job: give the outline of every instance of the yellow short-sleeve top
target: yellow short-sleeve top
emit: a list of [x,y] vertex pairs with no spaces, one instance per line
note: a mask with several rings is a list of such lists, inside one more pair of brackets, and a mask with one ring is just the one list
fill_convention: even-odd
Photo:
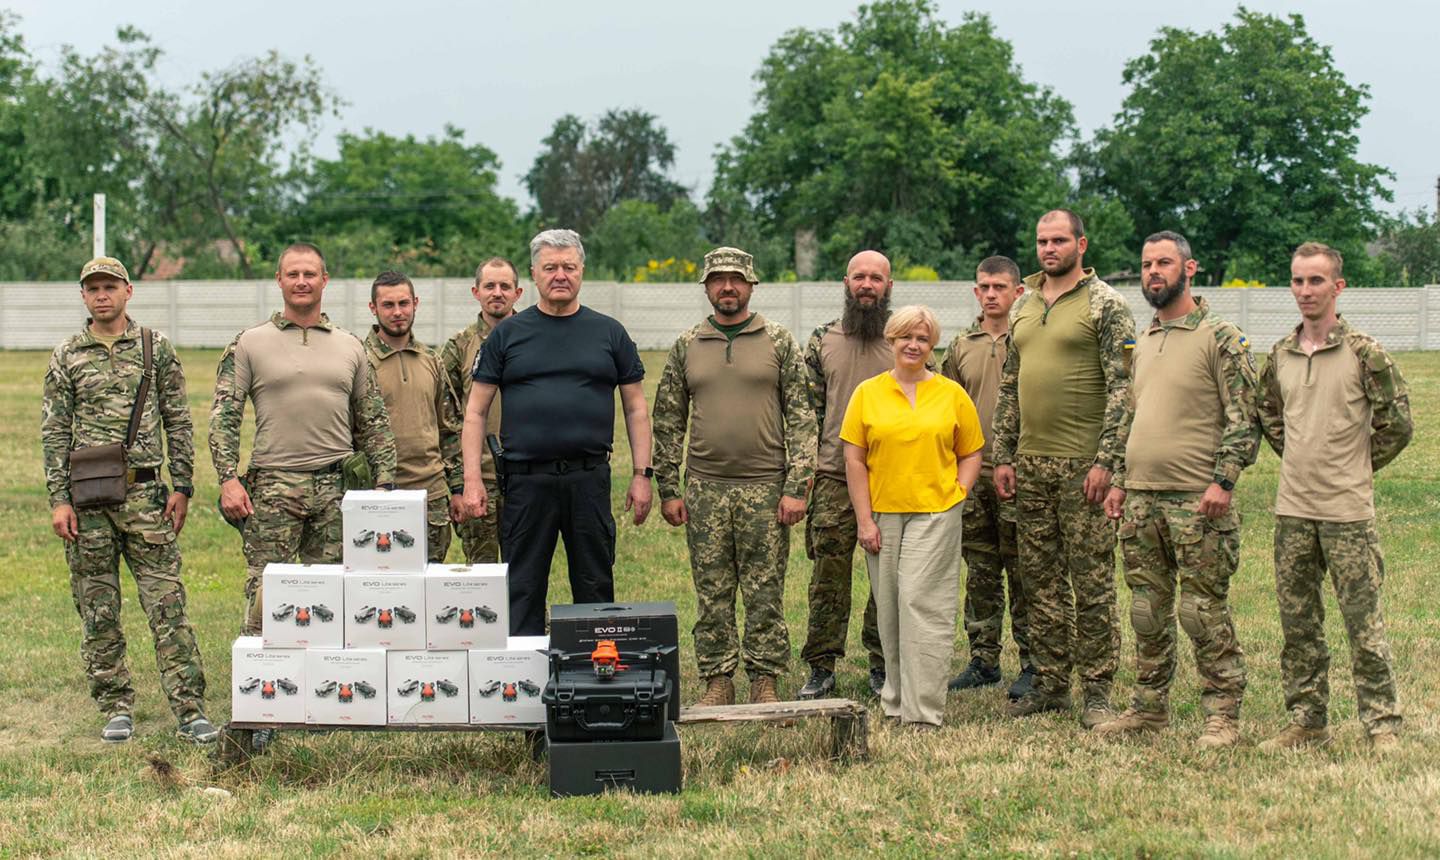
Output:
[[845,413],[840,438],[865,450],[872,510],[881,513],[935,513],[947,510],[965,499],[965,490],[956,479],[959,459],[980,450],[985,442],[975,406],[960,384],[938,373],[918,384],[914,407],[889,371],[863,381],[854,392]]

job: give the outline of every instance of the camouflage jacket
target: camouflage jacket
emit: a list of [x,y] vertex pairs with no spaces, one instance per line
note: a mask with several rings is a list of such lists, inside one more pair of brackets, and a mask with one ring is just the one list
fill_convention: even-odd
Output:
[[[1352,351],[1363,369],[1361,383],[1372,410],[1370,448],[1372,470],[1377,471],[1394,460],[1408,444],[1413,434],[1413,423],[1409,402],[1407,385],[1399,369],[1379,342],[1372,337],[1355,329],[1341,316],[1327,337],[1325,348],[1340,344]],[[1259,378],[1259,418],[1265,436],[1277,454],[1283,456],[1285,440],[1284,404],[1276,373],[1276,355],[1284,350],[1304,354],[1299,341],[1301,328],[1297,326],[1293,331],[1274,345]]]
[[[1258,414],[1258,371],[1247,337],[1235,324],[1212,314],[1204,297],[1195,297],[1196,309],[1172,324],[1193,330],[1203,326],[1212,332],[1219,350],[1221,370],[1227,393],[1219,443],[1214,455],[1214,476],[1236,482],[1243,470],[1254,464],[1258,454],[1261,433]],[[1134,389],[1126,399],[1126,408],[1119,432],[1119,445],[1122,452],[1126,449],[1135,413]],[[1125,469],[1123,456],[1112,478],[1113,485],[1124,488]],[[1160,329],[1162,324],[1157,314],[1146,329],[1147,333]]]
[[392,432],[396,433],[397,460],[402,466],[406,447],[419,449],[423,447],[401,438],[399,430],[408,424],[424,425],[427,431],[438,433],[439,454],[447,487],[452,489],[464,486],[460,444],[461,422],[456,396],[436,352],[412,336],[410,342],[401,350],[396,350],[380,338],[372,325],[372,331],[365,339],[366,352],[379,383],[382,364],[386,358],[398,352],[413,352],[420,360],[433,366],[437,384],[433,395],[435,428],[430,427],[429,416],[414,416],[398,417],[387,407]]
[[484,314],[479,313],[476,322],[453,334],[440,350],[439,357],[452,389],[456,396],[462,412],[469,394],[472,378],[473,365],[483,343],[493,331]]
[[[214,465],[221,483],[237,476],[239,468],[241,427],[249,391],[239,390],[236,383],[235,350],[243,331],[223,351],[218,365],[215,392],[210,417],[209,444]],[[355,450],[365,454],[370,464],[375,484],[389,484],[395,481],[396,457],[395,444],[384,402],[373,372],[367,367],[368,384],[363,392],[351,392],[351,431]],[[296,325],[276,311],[266,323],[283,330]],[[343,331],[329,321],[324,314],[316,327],[329,331]]]
[[[44,380],[41,433],[45,474],[51,507],[70,503],[70,452],[76,448],[125,442],[129,419],[143,374],[143,352],[139,324],[127,317],[126,330],[110,349],[91,335],[88,322],[82,332],[67,339],[53,351]],[[153,332],[153,382],[142,412],[135,443],[126,454],[130,467],[160,469],[168,454],[170,478],[174,486],[193,488],[193,426],[187,401],[184,371],[172,345],[161,333]]]
[[[698,449],[703,449],[707,460],[715,460],[728,472],[743,472],[763,465],[750,462],[726,461],[725,448],[769,448],[784,481],[783,494],[795,498],[805,498],[815,469],[818,428],[807,388],[807,375],[799,346],[788,330],[756,314],[748,327],[725,345],[723,360],[728,367],[736,341],[763,336],[770,341],[779,370],[775,391],[781,426],[781,438],[766,438],[766,430],[758,426],[744,428],[756,435],[750,439],[706,438],[706,431],[690,425],[693,387],[687,369],[692,367],[688,356],[696,340],[727,340],[708,320],[683,333],[671,348],[658,386],[653,413],[655,480],[662,501],[681,498],[680,471],[689,426],[691,457],[690,470],[694,472]],[[751,476],[726,474],[733,479],[764,479],[760,475]],[[756,399],[767,394],[755,389]],[[725,424],[723,413],[715,423]]]
[[[1124,444],[1120,437],[1120,427],[1125,418],[1129,393],[1129,354],[1134,345],[1135,323],[1127,303],[1120,294],[1095,275],[1093,269],[1086,269],[1074,290],[1088,290],[1090,318],[1099,334],[1099,348],[1106,391],[1106,399],[1095,464],[1113,472],[1124,458]],[[1021,358],[1013,335],[1008,347],[993,424],[994,438],[992,456],[996,465],[1013,463],[1020,436],[1021,419],[1018,388]],[[1012,333],[1020,311],[1031,301],[1044,302],[1042,291],[1046,276],[1042,271],[1024,279],[1026,290],[1013,305],[1010,314]]]

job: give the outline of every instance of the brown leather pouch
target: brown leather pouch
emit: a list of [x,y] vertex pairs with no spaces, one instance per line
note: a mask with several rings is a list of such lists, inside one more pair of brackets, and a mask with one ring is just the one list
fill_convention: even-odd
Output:
[[128,483],[125,446],[120,442],[108,445],[84,447],[72,451],[70,455],[70,484],[72,505],[78,509],[82,509],[122,505],[126,499]]

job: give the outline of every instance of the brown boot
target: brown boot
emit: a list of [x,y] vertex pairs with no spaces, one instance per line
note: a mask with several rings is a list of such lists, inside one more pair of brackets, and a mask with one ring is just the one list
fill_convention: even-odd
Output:
[[1197,746],[1206,749],[1218,749],[1236,746],[1240,740],[1240,734],[1237,720],[1225,714],[1211,714],[1206,717],[1203,732],[1197,739]]
[[1309,728],[1292,722],[1276,736],[1260,744],[1259,749],[1267,752],[1323,746],[1332,741],[1328,727],[1316,728]]
[[775,676],[760,675],[752,678],[750,684],[750,704],[774,704],[780,702],[777,692]]
[[1094,730],[1097,735],[1114,737],[1159,732],[1168,727],[1170,720],[1167,712],[1147,711],[1132,707],[1117,717],[1096,726]]
[[707,679],[707,687],[705,692],[695,705],[702,707],[734,705],[735,701],[735,691],[732,679],[725,675],[716,675]]

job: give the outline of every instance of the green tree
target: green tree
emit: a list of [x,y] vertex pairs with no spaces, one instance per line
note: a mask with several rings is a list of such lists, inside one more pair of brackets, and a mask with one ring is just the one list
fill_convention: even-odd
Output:
[[[647,268],[650,261],[676,260],[679,265],[670,267],[680,277],[687,273],[686,263],[700,263],[709,247],[703,235],[701,212],[688,200],[680,200],[664,211],[656,203],[639,200],[625,200],[610,208],[586,238],[587,268],[595,276],[606,276],[625,281],[633,280],[637,270]],[[694,281],[698,281],[698,272],[691,272]]]
[[1378,285],[1416,287],[1440,283],[1440,218],[1433,217],[1421,209],[1411,213],[1403,213],[1386,231],[1380,242],[1381,249],[1378,260],[1380,271]]
[[1368,88],[1348,83],[1333,61],[1330,50],[1311,39],[1299,14],[1283,19],[1242,9],[1218,33],[1166,28],[1151,42],[1149,52],[1128,62],[1122,78],[1130,90],[1112,128],[1102,130],[1078,155],[1083,186],[1122,203],[1137,229],[1133,242],[1158,229],[1177,229],[1189,238],[1211,284],[1235,275],[1287,283],[1290,251],[1303,240],[1326,241],[1359,262],[1382,220],[1375,201],[1391,199],[1382,182],[1388,171],[1357,160],[1358,126],[1367,111]]
[[675,149],[665,130],[651,114],[638,110],[611,109],[601,116],[593,130],[575,116],[568,114],[557,119],[524,181],[537,206],[540,221],[544,226],[572,228],[586,235],[612,207],[624,200],[637,200],[657,204],[662,210],[688,196],[685,188],[667,177],[674,161]]
[[[410,134],[402,138],[368,129],[361,135],[341,133],[337,159],[315,161],[296,219],[305,234],[322,238],[343,236],[348,259],[368,273],[382,262],[404,263],[418,273],[453,274],[472,272],[478,255],[514,254],[526,240],[516,204],[496,192],[500,161],[493,151],[480,144],[466,145],[462,130],[447,125],[441,136],[418,140]],[[365,256],[363,239],[370,243],[369,260]]]
[[1075,134],[1070,105],[1049,90],[1023,80],[1009,43],[997,36],[987,16],[968,14],[957,27],[944,23],[928,0],[883,0],[865,6],[835,31],[798,29],[785,34],[771,49],[755,76],[758,85],[757,110],[744,129],[718,156],[708,215],[720,241],[732,242],[756,225],[772,235],[793,236],[797,230],[812,230],[822,238],[820,268],[825,275],[838,275],[849,255],[863,246],[885,249],[898,263],[933,266],[953,278],[988,253],[1019,254],[1016,239],[1040,212],[1064,200],[1069,190],[1057,146]]

